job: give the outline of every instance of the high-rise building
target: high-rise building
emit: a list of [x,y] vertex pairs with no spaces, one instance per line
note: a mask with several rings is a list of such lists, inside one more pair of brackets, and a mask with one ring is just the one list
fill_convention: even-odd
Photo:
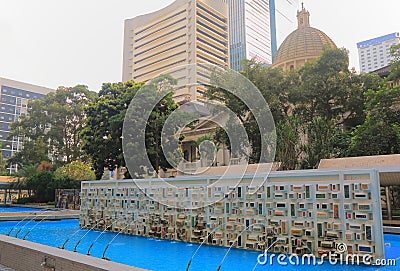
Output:
[[1,148],[2,154],[4,158],[9,158],[16,152],[22,148],[22,141],[17,136],[11,139],[7,139],[9,135],[11,123],[18,120],[19,116],[27,114],[27,106],[30,99],[42,99],[46,94],[54,91],[55,90],[43,87],[25,83],[3,78],[0,78],[0,129],[0,142],[2,143]]
[[[188,99],[195,100],[202,98],[202,93],[205,88],[200,84],[208,80],[206,72],[200,71],[201,63],[206,63],[229,67],[229,49],[228,16],[227,5],[221,0],[177,0],[168,6],[158,11],[148,14],[125,20],[123,68],[123,81],[132,80],[139,82],[146,82],[163,73],[168,73],[179,81],[175,88],[174,99],[177,103]],[[199,64],[195,71],[186,65]]]
[[270,9],[268,0],[223,0],[228,4],[229,10],[229,22],[230,44],[230,66],[232,69],[237,71],[241,69],[241,61],[244,59],[254,59],[259,62],[271,65],[272,61],[271,39],[270,16]]
[[230,60],[231,68],[237,71],[241,69],[241,61],[244,59],[254,59],[259,62],[267,64],[272,64],[275,53],[276,54],[278,46],[289,33],[295,29],[295,17],[298,5],[298,0],[228,0],[223,0],[228,4],[229,8],[230,50]]
[[357,43],[358,50],[359,56],[360,69],[361,73],[368,73],[389,65],[392,59],[390,55],[390,49],[392,45],[400,44],[400,35],[398,32],[383,36],[361,42]]

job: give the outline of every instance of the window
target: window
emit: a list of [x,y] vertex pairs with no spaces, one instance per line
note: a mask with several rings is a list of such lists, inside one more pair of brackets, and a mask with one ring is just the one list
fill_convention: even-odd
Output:
[[295,204],[291,204],[291,216],[294,217],[296,216]]
[[242,197],[242,187],[238,187],[238,191],[237,194],[239,198]]
[[349,185],[345,185],[344,188],[344,195],[346,199],[350,198],[350,194]]
[[365,235],[366,240],[372,241],[372,227],[370,226],[365,226],[365,233],[366,237]]
[[323,233],[322,224],[321,223],[317,223],[317,227],[318,237],[323,237]]

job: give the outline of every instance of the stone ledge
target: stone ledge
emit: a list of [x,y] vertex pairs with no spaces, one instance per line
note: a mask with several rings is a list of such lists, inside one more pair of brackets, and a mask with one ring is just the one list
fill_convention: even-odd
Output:
[[17,271],[59,270],[102,271],[146,271],[146,270],[118,263],[108,261],[85,255],[40,244],[3,235],[0,235],[0,263]]

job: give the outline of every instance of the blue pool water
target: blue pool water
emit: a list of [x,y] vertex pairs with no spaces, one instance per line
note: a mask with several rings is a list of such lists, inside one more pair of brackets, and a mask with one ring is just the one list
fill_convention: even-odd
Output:
[[37,208],[23,207],[16,207],[12,206],[8,207],[0,206],[0,213],[5,212],[35,212],[46,211],[46,209]]
[[[120,234],[110,245],[106,253],[106,257],[113,261],[156,271],[185,270],[188,262],[199,245],[180,242],[174,242]],[[5,234],[15,227],[10,236],[15,236],[16,232],[21,229],[17,237],[22,238],[28,231],[27,240],[55,247],[59,247],[69,238],[65,248],[72,251],[78,240],[87,233],[77,248],[78,253],[86,254],[91,243],[99,236],[100,232],[83,229],[79,229],[78,220],[71,220],[37,222],[31,221],[27,224],[23,222],[16,226],[18,222],[14,221],[0,222],[0,234]],[[281,266],[276,262],[272,265],[257,266],[254,270],[272,270],[277,271],[282,270],[311,271],[316,270],[320,271],[337,270],[359,271],[364,270],[399,270],[400,261],[397,259],[397,266],[386,267],[333,265],[327,263],[317,266],[294,266],[290,265]],[[217,270],[229,248],[217,247],[203,245],[193,259],[189,271]],[[231,249],[223,263],[221,270],[229,270],[252,271],[256,264],[259,252],[235,249]],[[385,235],[385,242],[392,245],[386,247],[386,258],[396,258],[400,258],[400,235]],[[101,256],[107,244],[117,235],[107,232],[100,236],[91,249],[91,255],[97,257]]]

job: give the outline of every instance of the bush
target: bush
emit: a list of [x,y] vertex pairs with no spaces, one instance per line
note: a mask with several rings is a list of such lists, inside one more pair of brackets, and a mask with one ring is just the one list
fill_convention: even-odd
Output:
[[79,189],[81,182],[67,176],[63,176],[60,178],[56,178],[53,173],[45,171],[41,171],[33,175],[26,180],[26,188],[34,191],[35,196],[30,199],[24,201],[31,202],[36,202],[40,203],[55,202],[55,189]]
[[20,198],[15,201],[16,204],[24,204],[37,202],[37,198],[35,196],[31,196],[31,197]]
[[95,173],[91,170],[89,166],[81,162],[77,161],[76,161],[59,168],[55,171],[55,177],[58,179],[65,178],[69,178],[80,181],[95,180],[96,178]]
[[26,180],[26,184],[27,188],[33,190],[37,199],[37,202],[43,202],[54,201],[54,189],[52,189],[52,185],[54,181],[54,177],[52,173],[46,171],[42,171],[33,175]]

